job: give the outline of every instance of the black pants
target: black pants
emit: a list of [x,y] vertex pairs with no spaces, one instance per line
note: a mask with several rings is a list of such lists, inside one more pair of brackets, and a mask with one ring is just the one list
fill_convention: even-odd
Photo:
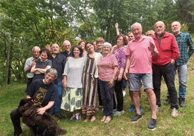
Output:
[[104,109],[103,112],[104,116],[112,116],[113,112],[113,96],[114,86],[111,88],[109,88],[109,82],[104,81],[100,80],[99,81],[100,87],[100,91],[103,104]]
[[172,65],[171,62],[163,66],[158,66],[153,64],[152,66],[153,70],[153,84],[154,90],[156,97],[156,103],[159,107],[161,106],[160,97],[160,92],[161,80],[162,76],[163,76],[167,86],[169,92],[171,103],[171,108],[175,108],[178,109],[177,98],[177,93],[174,82],[175,78],[175,65]]
[[117,107],[117,111],[122,111],[123,109],[123,100],[122,85],[123,83],[121,79],[121,81],[117,81],[116,79],[115,83],[115,87],[114,87],[116,95],[117,101],[117,105],[116,107],[115,96],[113,92],[113,109],[116,109]]
[[15,135],[19,136],[22,132],[21,126],[20,123],[20,117],[22,117],[22,116],[19,111],[18,108],[14,110],[10,113],[10,116],[13,124],[14,130],[14,135]]
[[103,106],[103,103],[102,102],[100,90],[99,79],[98,80],[98,87],[97,88],[99,100],[99,106]]
[[32,82],[33,78],[28,78],[27,85],[28,88]]

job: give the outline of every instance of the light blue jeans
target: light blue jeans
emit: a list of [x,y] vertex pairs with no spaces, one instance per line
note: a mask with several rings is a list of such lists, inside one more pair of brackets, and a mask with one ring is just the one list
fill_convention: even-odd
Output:
[[185,99],[186,91],[187,76],[188,70],[187,71],[188,66],[187,62],[186,64],[179,66],[177,66],[178,71],[179,83],[179,98],[181,98]]
[[[176,68],[178,71],[179,85],[179,98],[185,99],[186,92],[187,80],[188,66],[187,62],[186,64],[180,66],[176,66]],[[169,96],[169,94],[167,91],[167,96]],[[176,73],[176,70],[175,71]]]

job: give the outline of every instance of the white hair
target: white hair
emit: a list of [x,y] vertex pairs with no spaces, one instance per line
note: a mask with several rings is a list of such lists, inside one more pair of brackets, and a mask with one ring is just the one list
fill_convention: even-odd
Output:
[[48,69],[45,73],[46,76],[48,73],[49,73],[54,75],[56,80],[57,78],[57,70],[53,68]]
[[53,46],[54,45],[55,45],[59,47],[59,45],[57,44],[52,44],[51,49]]
[[40,48],[38,46],[34,46],[32,49],[32,52],[36,47],[40,52]]
[[140,23],[136,22],[132,24],[131,27],[131,31],[133,27],[135,25],[136,25],[140,26],[142,29],[142,25]]
[[180,22],[176,21],[175,21],[173,22],[172,22],[171,26],[173,23],[179,23],[177,24],[181,25]]
[[108,45],[110,48],[111,50],[112,46],[109,42],[106,42],[102,45],[102,49],[106,46]]
[[164,27],[165,25],[163,21],[158,21],[154,24],[156,25],[158,23],[162,23]]
[[69,40],[66,40],[62,43],[65,44],[67,42],[69,42],[71,46],[71,44]]

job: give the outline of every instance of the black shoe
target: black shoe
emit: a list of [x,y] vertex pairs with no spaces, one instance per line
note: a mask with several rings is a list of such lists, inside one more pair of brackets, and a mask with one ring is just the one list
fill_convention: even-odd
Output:
[[33,132],[31,132],[31,136],[35,136],[37,135]]
[[164,102],[165,106],[166,105],[171,103],[170,98],[167,98]]
[[15,133],[14,134],[13,136],[19,136],[20,134],[19,135]]
[[58,118],[61,119],[64,118],[60,115],[54,115]]
[[140,115],[136,114],[131,120],[132,124],[133,123],[137,122],[141,117],[142,119],[142,115]]
[[18,135],[15,131],[14,134],[13,136],[18,136],[23,132],[21,131]]
[[179,103],[180,107],[185,107],[185,100],[183,98],[179,98]]
[[147,129],[150,130],[155,130],[156,126],[156,124],[157,120],[155,119],[151,119],[151,120],[148,124],[148,125]]

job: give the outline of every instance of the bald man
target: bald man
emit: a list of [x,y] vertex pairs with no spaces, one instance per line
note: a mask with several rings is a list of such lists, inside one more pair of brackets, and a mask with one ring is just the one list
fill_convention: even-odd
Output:
[[[175,21],[171,24],[171,28],[175,36],[178,46],[180,53],[179,59],[175,62],[176,69],[178,69],[179,85],[179,106],[181,107],[185,107],[185,100],[187,80],[187,75],[188,61],[191,56],[194,52],[193,44],[192,39],[189,33],[185,33],[181,32],[181,26],[180,22]],[[169,93],[168,93],[166,101],[163,103],[168,104],[170,103]]]
[[55,79],[53,83],[56,85],[57,85],[57,90],[58,98],[55,102],[51,109],[50,108],[50,112],[53,116],[55,113],[55,116],[61,119],[62,117],[60,113],[61,109],[60,110],[62,99],[62,80],[63,76],[62,76],[65,66],[66,62],[66,58],[65,55],[63,55],[59,53],[60,49],[58,44],[53,44],[51,48],[52,52],[52,54],[49,58],[52,62],[52,68],[55,68],[57,71],[57,79]]
[[171,114],[172,117],[176,117],[179,115],[178,114],[177,93],[174,82],[175,76],[175,59],[176,61],[179,57],[179,51],[174,35],[167,32],[165,32],[165,26],[163,22],[161,21],[159,21],[155,23],[155,34],[153,37],[154,41],[158,51],[159,51],[159,56],[157,57],[152,57],[153,78],[153,81],[154,91],[156,95],[156,102],[157,106],[156,107],[158,113],[161,109],[160,96],[160,90],[162,75],[168,88],[170,96],[171,104],[172,111]]

